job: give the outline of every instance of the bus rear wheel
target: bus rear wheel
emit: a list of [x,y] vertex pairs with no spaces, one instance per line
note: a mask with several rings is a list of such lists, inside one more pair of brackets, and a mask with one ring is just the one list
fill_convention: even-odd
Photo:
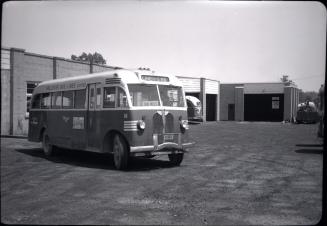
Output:
[[113,150],[114,162],[116,169],[120,170],[124,170],[127,168],[128,162],[128,158],[129,158],[128,154],[128,150],[126,142],[124,140],[121,135],[117,134],[116,134],[113,139]]
[[181,163],[183,159],[184,154],[183,153],[180,153],[176,154],[169,154],[168,157],[171,164],[175,166],[179,166]]
[[42,139],[42,145],[44,153],[47,157],[52,156],[53,154],[53,145],[50,144],[50,140],[48,135],[46,131],[44,131]]

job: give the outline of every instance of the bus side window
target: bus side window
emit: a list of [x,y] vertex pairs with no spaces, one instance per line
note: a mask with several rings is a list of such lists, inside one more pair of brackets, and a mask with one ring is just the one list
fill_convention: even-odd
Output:
[[63,108],[68,109],[74,108],[73,107],[73,91],[64,91],[62,96],[63,100],[62,98],[62,104]]
[[127,98],[125,91],[121,88],[118,88],[118,94],[117,107],[128,107]]
[[97,86],[96,91],[96,108],[100,108],[101,104],[101,88],[98,88]]
[[52,104],[51,102],[51,107],[56,109],[61,108],[62,99],[61,94],[61,92],[55,92],[53,93],[52,94],[51,100]]
[[82,89],[84,90],[77,90],[75,91],[74,100],[74,108],[77,109],[85,109],[86,92],[86,89]]
[[44,93],[42,94],[41,103],[41,108],[50,108],[51,102],[51,98],[50,93]]
[[103,107],[106,108],[114,108],[115,106],[115,102],[116,88],[114,87],[105,87],[104,90]]
[[32,109],[36,109],[40,108],[40,94],[38,94],[33,98],[32,103],[31,107],[32,105]]
[[94,92],[94,88],[92,88],[94,87],[90,88],[90,104],[89,108],[92,109],[94,108],[95,96]]

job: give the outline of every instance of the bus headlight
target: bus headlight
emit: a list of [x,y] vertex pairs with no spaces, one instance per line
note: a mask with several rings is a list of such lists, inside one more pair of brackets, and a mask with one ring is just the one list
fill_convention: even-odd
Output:
[[188,120],[180,120],[180,125],[183,130],[185,130],[189,129]]
[[137,126],[139,130],[144,130],[145,128],[145,122],[143,120],[139,120],[137,123]]

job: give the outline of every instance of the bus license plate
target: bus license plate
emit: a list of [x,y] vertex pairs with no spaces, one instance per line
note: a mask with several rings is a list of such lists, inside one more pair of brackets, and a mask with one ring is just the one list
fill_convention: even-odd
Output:
[[169,141],[173,140],[174,136],[175,135],[168,134],[170,135],[164,135],[164,141]]

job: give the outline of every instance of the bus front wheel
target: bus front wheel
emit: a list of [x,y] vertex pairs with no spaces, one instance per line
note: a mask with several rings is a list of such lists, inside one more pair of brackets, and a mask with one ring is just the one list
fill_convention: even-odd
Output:
[[179,153],[177,154],[169,154],[168,156],[169,160],[171,163],[172,164],[176,166],[179,166],[181,163],[183,159],[183,155],[184,155],[183,153]]
[[120,170],[124,170],[127,168],[128,162],[128,150],[126,142],[124,140],[121,135],[117,134],[116,134],[113,139],[113,150],[114,162],[116,169]]
[[44,153],[47,157],[51,156],[53,153],[53,147],[50,143],[50,140],[48,135],[46,131],[43,134],[42,141],[42,145]]

